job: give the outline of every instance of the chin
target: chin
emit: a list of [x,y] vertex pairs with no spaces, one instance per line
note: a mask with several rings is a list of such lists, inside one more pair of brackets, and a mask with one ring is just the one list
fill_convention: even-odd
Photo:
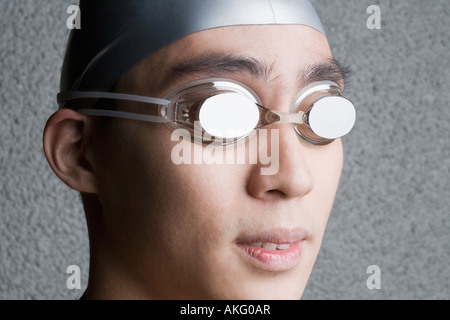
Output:
[[262,285],[261,283],[257,284],[241,284],[239,291],[230,292],[228,293],[222,292],[221,296],[216,298],[220,300],[300,300],[303,294],[304,288],[300,285],[293,287],[292,286],[293,283],[298,283],[298,281],[291,281],[290,286],[285,286],[277,285],[275,279],[273,279],[273,282]]

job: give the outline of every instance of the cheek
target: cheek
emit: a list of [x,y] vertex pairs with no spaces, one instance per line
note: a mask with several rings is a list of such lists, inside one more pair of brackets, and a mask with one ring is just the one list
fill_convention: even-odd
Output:
[[[129,248],[137,242],[146,243],[153,243],[153,251],[159,246],[168,248],[183,257],[183,252],[196,252],[200,246],[206,247],[206,243],[212,246],[231,241],[229,238],[233,228],[231,223],[239,213],[231,209],[238,201],[235,195],[245,193],[245,186],[241,177],[242,167],[230,173],[231,166],[224,166],[185,164],[175,165],[171,159],[172,149],[180,143],[170,140],[171,132],[162,125],[152,130],[147,130],[148,134],[142,135],[143,130],[130,129],[127,136],[132,138],[124,140],[117,140],[113,149],[122,151],[114,157],[107,160],[101,175],[101,186],[103,202],[106,212],[111,216],[110,223],[111,232],[122,241],[123,235],[128,233]],[[183,142],[188,149],[192,147],[191,142]]]
[[338,186],[343,166],[343,149],[341,140],[337,140],[330,145],[322,148],[324,149],[317,158],[314,158],[310,165],[311,169],[314,173],[316,183],[317,187],[321,192],[330,196],[334,196]]
[[307,197],[310,197],[309,205],[310,221],[314,221],[317,234],[321,236],[323,235],[335,198],[341,176],[343,165],[343,149],[341,140],[337,140],[329,146],[321,147],[320,152],[315,156],[310,157],[308,161],[310,169],[314,178],[314,187],[312,193]]
[[[104,158],[100,174],[100,188],[105,194],[104,198],[112,202],[108,209],[114,212],[136,212],[151,211],[158,215],[158,219],[181,219],[180,215],[172,218],[171,213],[182,212],[189,214],[188,208],[198,208],[203,207],[205,212],[220,212],[218,206],[224,202],[219,200],[229,194],[230,186],[234,183],[224,177],[228,176],[233,177],[237,176],[227,174],[224,169],[213,166],[190,164],[175,165],[171,158],[172,152],[175,146],[181,146],[180,142],[171,142],[171,132],[163,126],[151,126],[150,130],[142,130],[130,129],[127,133],[127,139],[119,139],[105,151],[105,154],[116,154],[112,157]],[[183,142],[184,148],[192,148],[192,144],[188,142]]]

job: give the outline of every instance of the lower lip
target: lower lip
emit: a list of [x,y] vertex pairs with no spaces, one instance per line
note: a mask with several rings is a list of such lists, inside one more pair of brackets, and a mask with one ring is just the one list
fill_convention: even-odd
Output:
[[294,243],[287,249],[283,250],[269,250],[262,248],[255,247],[248,244],[237,244],[237,246],[244,255],[254,267],[267,271],[276,272],[286,271],[296,266],[299,262],[302,250],[303,240],[298,242]]

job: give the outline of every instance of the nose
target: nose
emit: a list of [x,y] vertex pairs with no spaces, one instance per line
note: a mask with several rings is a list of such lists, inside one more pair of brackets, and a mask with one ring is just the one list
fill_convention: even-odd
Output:
[[[305,157],[308,151],[308,147],[300,141],[292,125],[288,124],[281,125],[271,125],[265,128],[258,130],[258,152],[270,150],[272,161],[277,161],[278,169],[271,174],[262,174],[265,165],[260,160],[252,168],[247,187],[248,193],[252,196],[259,199],[266,200],[277,198],[291,198],[304,197],[312,191],[314,182],[311,172]],[[264,137],[263,130],[267,130],[267,138]]]

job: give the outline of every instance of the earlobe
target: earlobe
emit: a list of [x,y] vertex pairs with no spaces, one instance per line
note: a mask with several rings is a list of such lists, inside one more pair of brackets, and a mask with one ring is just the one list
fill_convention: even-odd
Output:
[[91,164],[85,155],[86,146],[88,142],[89,132],[89,122],[87,117],[69,109],[62,109],[53,114],[48,120],[44,131],[43,140],[44,153],[52,169],[59,178],[71,188],[81,192],[90,193],[97,193],[96,180],[93,168]]

